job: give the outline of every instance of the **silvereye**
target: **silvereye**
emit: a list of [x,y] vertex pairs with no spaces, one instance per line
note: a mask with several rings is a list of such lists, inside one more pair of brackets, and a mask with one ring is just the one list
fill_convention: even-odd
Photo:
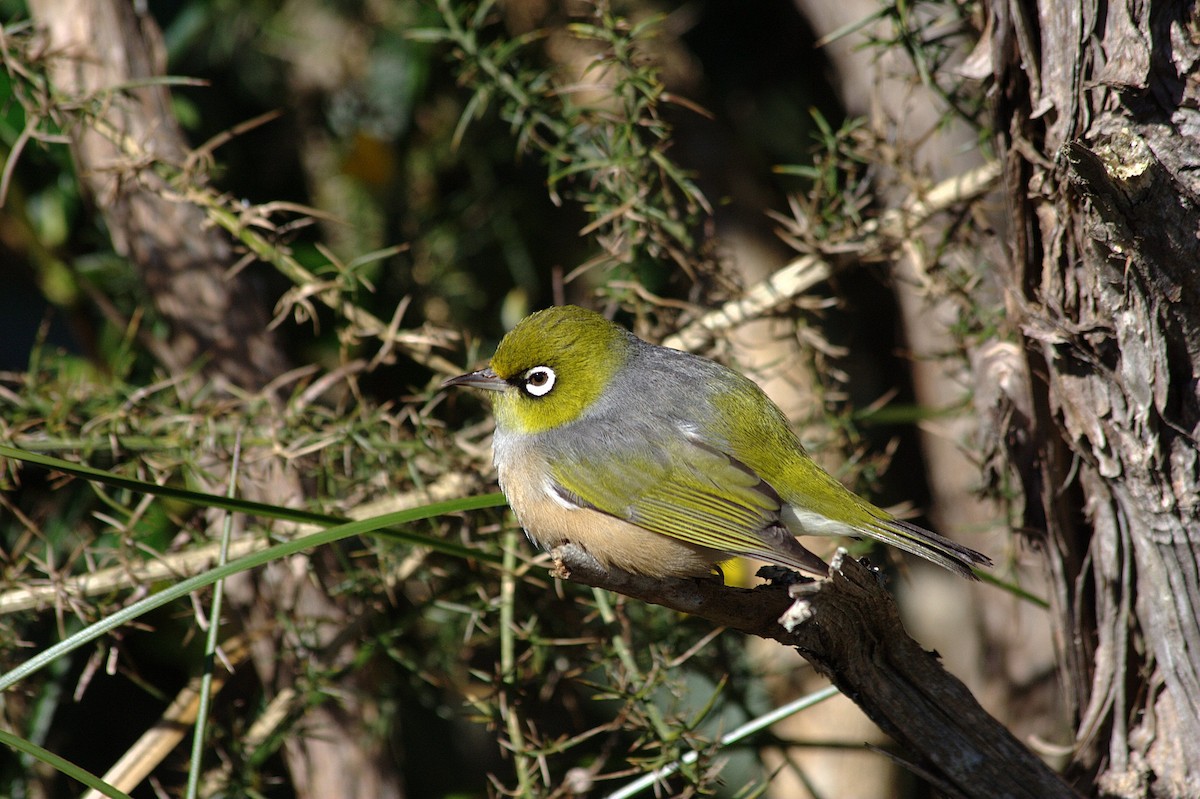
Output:
[[824,576],[828,566],[796,540],[797,535],[837,535],[878,539],[971,578],[973,565],[991,565],[988,557],[917,526],[897,519],[849,491],[815,463],[796,438],[780,410],[753,381],[712,360],[648,343],[594,312],[567,305],[530,314],[502,339],[487,369],[449,379],[443,386],[467,386],[494,391],[494,457],[502,490],[530,539],[547,550],[570,541],[584,548],[602,565],[652,577],[708,575],[717,563],[737,554]]

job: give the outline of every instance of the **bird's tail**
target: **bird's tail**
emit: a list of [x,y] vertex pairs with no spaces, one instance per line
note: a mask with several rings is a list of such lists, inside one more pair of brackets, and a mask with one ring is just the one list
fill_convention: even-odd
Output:
[[969,579],[978,579],[972,569],[976,566],[992,566],[991,558],[917,525],[893,518],[880,518],[866,532],[872,537],[949,569]]

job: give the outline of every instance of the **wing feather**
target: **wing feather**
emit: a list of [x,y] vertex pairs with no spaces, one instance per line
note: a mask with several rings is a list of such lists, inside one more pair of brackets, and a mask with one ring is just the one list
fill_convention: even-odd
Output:
[[[555,490],[574,503],[590,507],[660,534],[722,552],[754,557],[824,574],[824,563],[801,546],[780,524],[782,502],[777,492],[744,463],[691,435],[671,436],[670,441],[654,444],[648,436],[629,436],[627,430],[622,439],[635,442],[621,446],[608,437],[603,448],[587,448],[593,457],[583,458],[564,453],[548,459]],[[604,458],[594,457],[596,451],[604,452]]]

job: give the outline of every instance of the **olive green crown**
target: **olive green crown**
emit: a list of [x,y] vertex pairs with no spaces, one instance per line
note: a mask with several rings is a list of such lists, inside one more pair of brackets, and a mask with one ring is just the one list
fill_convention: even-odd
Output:
[[491,369],[502,379],[513,381],[535,367],[546,366],[554,370],[557,382],[553,391],[544,397],[531,397],[520,391],[507,392],[496,399],[498,423],[516,431],[538,432],[575,420],[598,400],[616,373],[625,362],[636,340],[625,330],[597,313],[574,306],[558,306],[529,315],[504,337],[491,360]]

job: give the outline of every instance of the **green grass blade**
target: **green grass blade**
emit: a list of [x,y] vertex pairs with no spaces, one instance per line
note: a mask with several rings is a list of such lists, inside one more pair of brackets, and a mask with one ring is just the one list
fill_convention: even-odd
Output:
[[132,799],[128,795],[75,764],[58,755],[12,733],[0,728],[0,743],[27,754],[85,785],[113,799]]
[[[206,638],[198,708],[195,720],[191,754],[187,776],[186,799],[197,799],[208,717],[212,699],[212,686],[219,635],[223,598],[224,578],[219,578],[214,584],[211,607],[208,616],[208,628]],[[239,429],[234,448],[226,497],[232,498],[236,493],[240,463],[242,434]],[[232,531],[233,514],[226,512],[224,520],[218,566],[224,566],[228,561],[228,552]]]
[[[793,715],[839,694],[839,689],[834,686],[827,686],[745,723],[720,738],[719,747],[728,747]],[[608,794],[604,799],[629,799],[642,791],[661,783],[665,779],[678,771],[682,765],[687,765],[697,762],[699,758],[699,752],[693,750],[686,753],[677,761],[654,771],[645,774],[618,790]]]
[[1011,594],[1019,599],[1026,601],[1042,609],[1050,609],[1050,602],[1045,598],[1032,593],[1013,582],[998,577],[986,570],[976,568],[972,570],[979,579]]
[[[503,504],[503,498],[498,493],[474,497],[459,498],[338,525],[261,550],[177,583],[116,612],[52,646],[0,677],[0,691],[6,690],[65,654],[142,615],[233,574],[260,566],[272,560],[285,557],[306,549],[321,546],[353,536],[374,532],[386,527],[414,522],[449,513],[494,507]],[[472,557],[494,563],[500,562],[499,555],[470,551]]]
[[216,507],[231,511],[302,523],[328,525],[345,521],[334,516],[297,509],[293,509],[236,498],[232,498],[129,478],[85,465],[0,444],[0,456],[40,466],[111,486],[164,497],[203,507]]
[[[125,477],[92,467],[0,444],[0,456],[48,468],[107,485],[168,498],[203,507],[209,507],[298,523],[325,526],[346,524],[347,520],[341,517],[200,492]],[[454,557],[479,559],[499,565],[500,557],[491,553],[482,552],[436,537],[401,529],[385,529],[388,525],[381,525],[370,529],[389,538],[416,546],[422,546]],[[444,511],[448,512],[504,506],[503,496],[498,493],[469,498],[469,505]],[[372,520],[391,518],[395,514],[385,514]]]

